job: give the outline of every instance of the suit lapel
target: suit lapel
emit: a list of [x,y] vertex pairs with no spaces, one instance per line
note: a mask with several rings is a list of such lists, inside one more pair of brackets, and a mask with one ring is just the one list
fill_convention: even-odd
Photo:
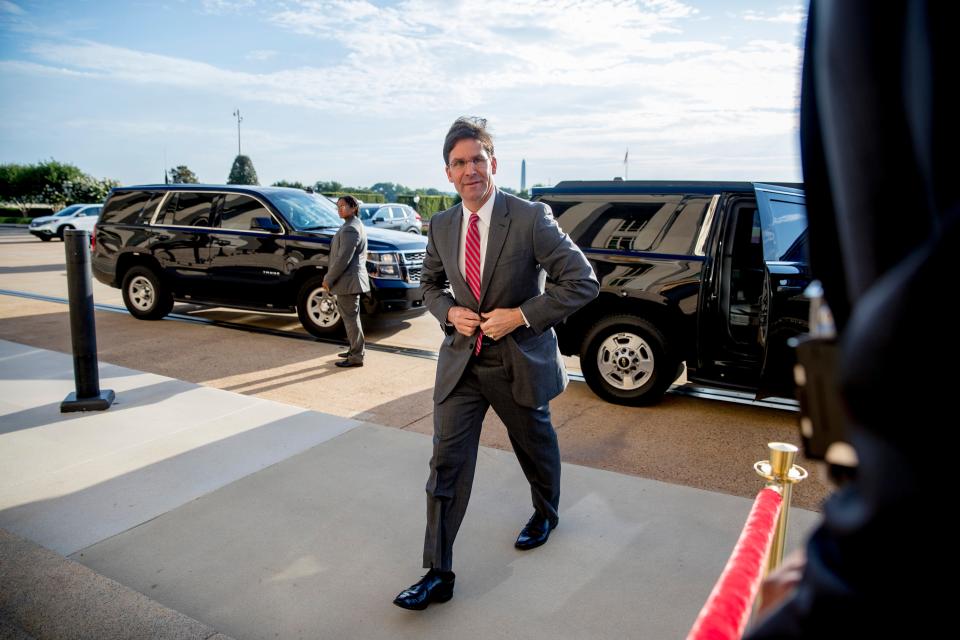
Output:
[[505,242],[510,222],[506,199],[499,190],[495,194],[495,201],[489,228],[489,237],[487,243],[481,287],[481,302],[485,298],[495,269]]

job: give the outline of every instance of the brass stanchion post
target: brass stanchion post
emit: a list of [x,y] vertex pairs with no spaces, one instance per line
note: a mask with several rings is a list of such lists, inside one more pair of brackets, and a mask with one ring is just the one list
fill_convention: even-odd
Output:
[[768,444],[770,459],[755,463],[754,467],[757,473],[767,481],[767,486],[773,488],[779,492],[783,499],[776,530],[767,562],[767,573],[773,571],[782,561],[784,553],[789,517],[789,512],[793,485],[805,479],[808,475],[807,471],[801,467],[794,464],[798,448],[788,443],[774,442]]

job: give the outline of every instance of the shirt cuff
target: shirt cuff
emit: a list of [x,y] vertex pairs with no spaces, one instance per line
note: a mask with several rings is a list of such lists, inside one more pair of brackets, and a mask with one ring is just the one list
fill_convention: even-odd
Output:
[[518,311],[520,312],[521,316],[521,317],[526,328],[530,328],[530,324],[523,312],[522,309],[518,307]]

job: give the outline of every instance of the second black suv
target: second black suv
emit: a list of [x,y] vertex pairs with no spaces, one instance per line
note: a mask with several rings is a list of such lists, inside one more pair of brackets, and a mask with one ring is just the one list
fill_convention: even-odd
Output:
[[756,392],[756,396],[792,396],[792,352],[785,343],[791,337],[807,331],[809,304],[802,294],[810,279],[806,248],[807,228],[804,194],[796,185],[737,182],[677,182],[609,181],[601,182],[561,182],[554,187],[533,189],[533,198],[550,205],[560,225],[585,252],[602,284],[598,298],[557,327],[560,349],[566,355],[579,355],[584,376],[591,388],[604,399],[621,404],[647,404],[657,401],[680,374],[685,362],[689,381]]
[[[296,189],[269,187],[177,184],[122,187],[111,190],[96,227],[92,265],[94,276],[105,284],[122,289],[124,301],[131,314],[140,319],[160,319],[169,313],[175,300],[207,305],[275,312],[296,311],[305,329],[315,336],[326,336],[343,328],[334,298],[320,287],[328,262],[330,240],[342,222],[333,204],[325,198]],[[418,283],[427,240],[421,236],[368,228],[368,267],[372,290],[364,303],[365,312],[406,308],[423,304]]]

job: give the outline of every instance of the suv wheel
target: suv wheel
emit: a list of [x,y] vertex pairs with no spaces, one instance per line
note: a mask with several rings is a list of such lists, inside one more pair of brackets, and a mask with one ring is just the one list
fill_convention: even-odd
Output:
[[311,278],[301,287],[297,301],[297,312],[302,325],[311,334],[318,337],[326,337],[332,334],[340,332],[343,324],[336,302],[336,297],[322,288],[322,278]]
[[67,224],[60,227],[57,231],[57,236],[61,241],[65,241],[65,232],[68,230],[72,230],[75,228],[71,225]]
[[618,315],[601,320],[588,330],[581,356],[581,368],[587,383],[597,395],[612,403],[635,406],[653,404],[660,400],[668,387],[678,377],[680,369],[676,360],[670,353],[665,337],[653,324],[634,315]]
[[131,315],[139,319],[148,320],[157,320],[166,316],[171,310],[173,306],[173,298],[172,294],[153,269],[145,266],[134,266],[125,274],[122,285],[122,292],[124,303]]

